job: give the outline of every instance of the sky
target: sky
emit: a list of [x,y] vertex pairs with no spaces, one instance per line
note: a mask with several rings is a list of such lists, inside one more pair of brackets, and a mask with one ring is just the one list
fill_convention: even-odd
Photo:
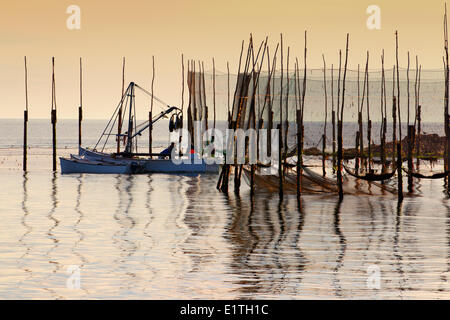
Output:
[[[442,68],[444,1],[438,0],[369,0],[276,0],[229,0],[225,1],[207,0],[130,0],[121,2],[98,0],[20,0],[3,2],[0,14],[0,91],[2,99],[0,106],[0,118],[22,118],[25,105],[24,82],[24,55],[28,62],[29,118],[49,118],[51,106],[51,58],[55,57],[57,107],[59,118],[76,118],[79,101],[79,57],[83,58],[83,99],[84,119],[108,119],[120,99],[122,82],[122,57],[126,57],[126,82],[133,81],[149,90],[152,77],[152,56],[155,57],[154,95],[172,105],[180,105],[182,88],[181,57],[204,61],[206,71],[211,69],[213,56],[218,71],[226,72],[226,62],[230,63],[231,72],[237,72],[241,42],[248,41],[250,32],[258,43],[268,36],[270,46],[274,48],[282,33],[285,46],[290,46],[291,57],[298,56],[302,62],[305,29],[308,34],[308,68],[321,68],[323,53],[329,65],[338,63],[338,51],[345,48],[346,33],[350,33],[349,54],[349,68],[356,69],[357,64],[364,64],[367,49],[376,57],[385,48],[386,65],[393,65],[395,57],[395,29],[399,34],[400,65],[406,66],[407,50],[413,56],[418,55],[423,69]],[[366,11],[371,4],[380,7],[381,29],[370,30],[366,23],[370,15]],[[68,29],[67,20],[72,14],[65,12],[71,4],[80,7],[80,29]],[[374,58],[369,68],[381,68],[381,62]]]

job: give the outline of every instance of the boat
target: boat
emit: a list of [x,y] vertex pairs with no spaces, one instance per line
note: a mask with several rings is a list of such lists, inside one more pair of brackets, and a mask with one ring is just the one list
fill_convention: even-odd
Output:
[[[143,132],[148,129],[150,130],[157,121],[171,114],[169,125],[169,130],[172,131],[182,127],[182,111],[177,107],[166,105],[166,109],[152,119],[137,126],[134,103],[134,91],[137,87],[149,95],[152,95],[131,81],[112,117],[103,132],[94,148],[93,149],[80,147],[78,155],[70,155],[70,157],[60,157],[61,174],[80,173],[118,174],[161,173],[218,173],[220,168],[219,164],[214,163],[210,164],[197,153],[190,153],[179,158],[175,161],[171,157],[170,153],[136,153],[137,137],[141,136]],[[122,135],[118,129],[118,134],[112,134],[112,131],[119,115],[118,109],[127,111],[127,100],[130,101],[128,109],[129,113],[128,122],[128,130]],[[115,136],[120,142],[123,138],[126,142],[125,150],[114,153],[109,153],[104,151],[105,147],[110,136]],[[103,146],[99,151],[97,148],[104,139]]]
[[88,173],[111,174],[128,174],[137,173],[137,168],[141,167],[135,162],[131,162],[128,164],[110,163],[102,161],[96,161],[76,158],[72,156],[69,158],[60,157],[61,172],[64,174],[77,173]]

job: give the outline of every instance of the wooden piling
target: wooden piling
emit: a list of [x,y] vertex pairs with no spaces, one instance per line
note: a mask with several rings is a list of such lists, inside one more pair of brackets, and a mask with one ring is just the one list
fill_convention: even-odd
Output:
[[78,142],[79,150],[80,150],[82,143],[82,117],[83,119],[82,110],[83,103],[82,100],[82,58],[80,57],[80,100],[80,104],[78,110]]
[[[398,33],[396,30],[395,34],[396,38],[396,59],[397,85],[397,106],[398,120],[399,140],[401,143],[402,137],[401,119],[401,115],[400,96],[400,88],[399,71],[398,52]],[[400,147],[401,149],[401,145],[400,143]]]
[[[359,150],[360,134],[360,132],[358,131],[356,132],[355,141],[355,150]],[[359,171],[360,164],[360,160],[358,156],[356,156],[355,159],[355,172],[358,173]]]
[[417,171],[420,167],[420,162],[421,142],[421,105],[419,104],[417,108],[417,129],[416,148],[416,165]]
[[403,201],[403,191],[402,172],[402,161],[401,146],[401,142],[397,142],[397,146],[396,144],[397,150],[397,168],[398,188],[398,201],[401,202]]
[[297,134],[297,187],[297,197],[298,199],[301,195],[301,190],[302,190],[301,186],[302,164],[302,136],[301,111],[299,108],[296,112]]
[[407,94],[407,126],[409,131],[410,119],[410,83],[409,78],[410,60],[410,54],[408,50],[407,55]]
[[[445,3],[444,22],[444,38],[445,60],[444,64],[445,68],[445,84],[444,107],[444,124],[446,139],[445,151],[444,160],[444,166],[446,171],[449,170],[450,154],[450,139],[449,116],[449,61],[448,46],[447,13],[447,7]],[[450,185],[448,182],[448,177],[446,177],[447,193],[450,193]]]
[[280,47],[281,57],[280,66],[281,66],[280,70],[281,74],[280,83],[280,122],[277,128],[279,131],[279,139],[278,156],[279,160],[278,164],[279,184],[279,194],[280,202],[283,198],[283,180],[282,157],[282,147],[283,143],[282,139],[283,127],[283,108],[282,104],[283,90],[283,38],[281,33],[280,35]]
[[416,54],[416,70],[415,93],[415,120],[414,125],[416,129],[416,151],[415,149],[416,157],[416,170],[418,171],[420,167],[420,144],[421,122],[421,117],[420,94],[420,76],[421,66],[419,70],[418,62],[418,58]]
[[348,57],[348,52],[349,34],[347,34],[346,45],[346,52],[344,70],[343,80],[342,87],[342,103],[340,111],[340,117],[338,121],[338,166],[337,177],[338,183],[339,201],[343,200],[343,195],[344,197],[343,190],[342,171],[343,149],[343,118],[344,110],[345,102],[344,104],[345,96],[345,87],[347,67]]
[[230,105],[230,76],[229,63],[227,60],[227,112],[228,122],[232,121],[231,120]]
[[392,163],[393,165],[395,161],[396,147],[396,125],[397,123],[396,118],[397,110],[395,92],[395,66],[394,64],[393,71],[393,78],[392,97],[392,102],[393,100],[392,106],[392,110],[393,128],[392,133],[393,137],[392,152]]
[[23,171],[26,172],[27,170],[27,137],[28,117],[28,83],[27,60],[25,55],[24,59],[25,75],[25,100],[24,121],[23,142]]
[[52,135],[52,167],[53,171],[57,171],[57,158],[56,137],[56,131],[57,115],[56,102],[55,81],[55,75],[54,68],[55,64],[54,57],[52,57],[52,104],[51,113]]
[[[120,151],[120,145],[122,140],[121,133],[123,119],[122,118],[122,114],[123,110],[122,107],[122,103],[119,108],[118,115],[117,135],[117,153],[121,152]],[[125,76],[125,57],[123,57],[122,66],[122,83],[121,100],[124,94]]]
[[[408,171],[409,173],[413,172],[413,151],[415,130],[414,125],[409,125],[408,128],[408,139],[407,137],[408,143],[408,152],[407,156],[408,158]],[[411,194],[413,191],[413,178],[411,174],[408,174],[408,190]]]
[[382,173],[385,173],[387,169],[386,166],[386,143],[387,121],[387,112],[386,87],[386,83],[384,65],[384,48],[382,51],[382,58],[381,56],[382,64],[382,91],[381,102],[382,118],[381,139],[381,143],[382,147],[381,154],[382,169]]
[[289,121],[288,123],[289,117],[289,86],[290,88],[289,81],[290,83],[289,71],[290,51],[290,47],[288,46],[287,54],[286,75],[287,84],[286,97],[285,104],[286,118],[284,126],[284,140],[285,146],[283,156],[284,160],[283,167],[283,175],[285,175],[287,167],[287,163],[288,143],[288,137]]
[[326,176],[326,156],[325,152],[326,146],[326,138],[327,120],[327,116],[328,112],[327,107],[327,100],[326,79],[326,64],[325,60],[324,55],[322,55],[323,61],[323,67],[324,87],[324,115],[325,113],[324,120],[324,126],[322,138],[322,172],[323,176]]
[[[154,56],[152,56],[152,72],[151,91],[151,104],[149,114],[149,129],[148,127],[149,135],[149,147],[148,145],[149,150],[150,158],[152,158],[152,133],[153,129],[152,118],[153,111],[154,97],[154,89],[155,69]],[[184,85],[183,88],[184,90]]]
[[[212,58],[213,70],[213,127],[215,130],[216,126],[216,92],[215,77],[216,79],[215,70],[215,62],[214,58]],[[212,141],[214,141],[214,135],[212,138]]]
[[333,65],[332,63],[331,70],[331,92],[332,112],[332,154],[333,154],[332,158],[333,172],[335,172],[336,160],[336,112],[335,114],[333,91],[334,91],[333,82],[334,82],[333,75]]

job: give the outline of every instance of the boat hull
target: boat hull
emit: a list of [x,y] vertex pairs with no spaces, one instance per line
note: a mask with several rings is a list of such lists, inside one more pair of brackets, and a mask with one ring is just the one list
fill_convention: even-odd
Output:
[[170,159],[139,159],[119,157],[114,157],[107,153],[98,152],[83,148],[80,148],[79,152],[82,157],[93,161],[104,162],[110,164],[127,165],[138,162],[143,168],[143,173],[218,173],[220,166],[219,164],[207,164],[204,159],[197,159],[193,156],[189,159],[185,158],[183,162],[179,164],[177,164]]
[[61,174],[80,173],[107,174],[128,174],[132,173],[129,165],[119,164],[108,164],[99,162],[91,161],[82,161],[75,159],[60,158]]

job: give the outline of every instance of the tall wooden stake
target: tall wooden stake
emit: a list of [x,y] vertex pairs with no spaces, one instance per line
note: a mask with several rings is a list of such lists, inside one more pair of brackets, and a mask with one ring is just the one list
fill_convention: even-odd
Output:
[[[449,170],[450,154],[450,139],[449,116],[449,66],[448,42],[447,15],[447,7],[445,3],[444,24],[444,38],[445,60],[445,85],[444,108],[444,122],[446,138],[446,145],[445,150],[444,161],[445,171]],[[446,178],[447,192],[450,193],[450,187],[448,182],[448,178]]]
[[27,60],[25,55],[24,59],[25,75],[25,101],[24,120],[24,124],[23,145],[23,171],[26,172],[27,170],[27,137],[28,117],[28,86],[27,65]]
[[[359,149],[360,137],[360,133],[361,132],[357,131],[355,137],[355,150],[358,151]],[[360,162],[358,156],[356,156],[355,159],[355,172],[358,173],[359,171]]]
[[386,122],[386,89],[385,84],[384,61],[384,50],[383,48],[381,57],[382,67],[382,73],[381,88],[380,101],[381,117],[382,119],[380,132],[381,136],[381,157],[382,169],[382,173],[386,173],[386,131],[387,127]]
[[82,143],[82,105],[83,107],[82,98],[82,59],[80,56],[80,102],[78,116],[78,142],[79,150],[80,150]]
[[230,105],[230,76],[229,63],[227,60],[227,112],[228,122],[232,121],[231,120]]
[[419,69],[419,73],[417,91],[417,142],[416,152],[417,156],[417,170],[419,170],[420,166],[421,145],[421,115],[420,94],[420,82],[421,66]]
[[281,71],[280,88],[280,122],[278,126],[279,134],[279,145],[278,149],[279,161],[278,165],[279,183],[279,194],[280,202],[283,198],[283,179],[282,156],[282,152],[283,140],[282,136],[283,132],[283,108],[282,104],[283,90],[283,38],[281,33],[280,35],[280,39],[281,59],[281,66],[280,73]]
[[[413,150],[415,130],[414,125],[409,125],[408,128],[408,169],[409,173],[413,172]],[[413,179],[412,175],[408,173],[408,191],[411,193],[413,190]]]
[[[401,114],[400,95],[400,88],[399,71],[398,52],[398,33],[396,30],[395,34],[396,38],[396,54],[397,82],[397,105],[398,121],[399,129],[398,127],[399,133],[399,141],[401,142],[402,138],[401,118]],[[401,146],[401,144],[400,143],[400,148]]]
[[339,201],[343,200],[343,190],[342,171],[343,149],[343,118],[344,110],[345,102],[344,104],[345,92],[345,86],[347,66],[348,56],[348,50],[349,34],[347,34],[346,48],[346,52],[344,70],[343,80],[342,87],[342,103],[340,111],[340,117],[338,123],[338,166],[337,177],[338,183]]
[[56,101],[55,82],[54,61],[54,57],[52,57],[52,106],[51,113],[52,135],[52,145],[53,149],[52,164],[53,171],[57,171],[57,163],[56,136],[56,128],[57,116]]
[[334,83],[333,74],[333,63],[331,66],[331,93],[332,113],[332,151],[333,155],[332,158],[333,172],[335,172],[336,160],[336,114],[334,106],[334,96],[333,90],[334,92],[333,81]]
[[301,111],[299,108],[296,112],[297,132],[297,191],[297,198],[299,198],[301,194],[302,189],[301,187],[302,161],[302,147],[301,143],[302,139],[302,134],[301,115]]
[[325,152],[326,146],[326,138],[327,118],[327,112],[328,114],[327,107],[327,100],[326,79],[326,64],[325,60],[324,55],[322,55],[323,61],[323,65],[324,89],[324,104],[325,102],[324,109],[325,116],[324,119],[324,128],[322,138],[322,172],[324,177],[326,174],[326,156]]
[[[371,139],[372,123],[370,117],[370,110],[369,103],[370,99],[369,88],[369,73],[367,68],[366,67],[366,75],[367,95],[366,103],[367,109],[367,116],[368,122],[367,129],[368,149],[368,161],[369,173],[371,170]],[[368,67],[369,55],[369,53],[367,50],[367,66]]]
[[151,92],[151,103],[149,115],[149,129],[148,127],[149,135],[149,150],[150,158],[152,158],[151,153],[152,155],[152,133],[153,129],[152,118],[153,111],[154,97],[154,89],[155,69],[154,56],[152,56],[152,73]]
[[402,168],[401,170],[402,164],[401,144],[401,142],[399,141],[396,146],[397,146],[397,166],[398,186],[398,201],[401,202],[403,201],[403,192],[402,173]]
[[[119,108],[118,114],[117,139],[117,153],[121,152],[120,151],[120,145],[122,140],[121,133],[123,119],[122,118],[122,113],[123,111],[122,106],[123,108],[122,103]],[[124,94],[125,76],[125,57],[123,57],[122,70],[122,85],[121,98],[122,98]]]
[[396,141],[397,143],[396,135],[397,115],[396,117],[397,111],[397,103],[395,95],[395,71],[396,69],[394,64],[393,69],[393,86],[392,97],[393,101],[392,108],[393,128],[392,135],[393,133],[393,140],[392,159],[392,163],[393,165],[395,161],[396,147]]
[[[215,72],[215,63],[214,58],[212,59],[213,65],[213,127],[215,130],[216,126],[216,93]],[[214,140],[214,137],[213,138]]]

